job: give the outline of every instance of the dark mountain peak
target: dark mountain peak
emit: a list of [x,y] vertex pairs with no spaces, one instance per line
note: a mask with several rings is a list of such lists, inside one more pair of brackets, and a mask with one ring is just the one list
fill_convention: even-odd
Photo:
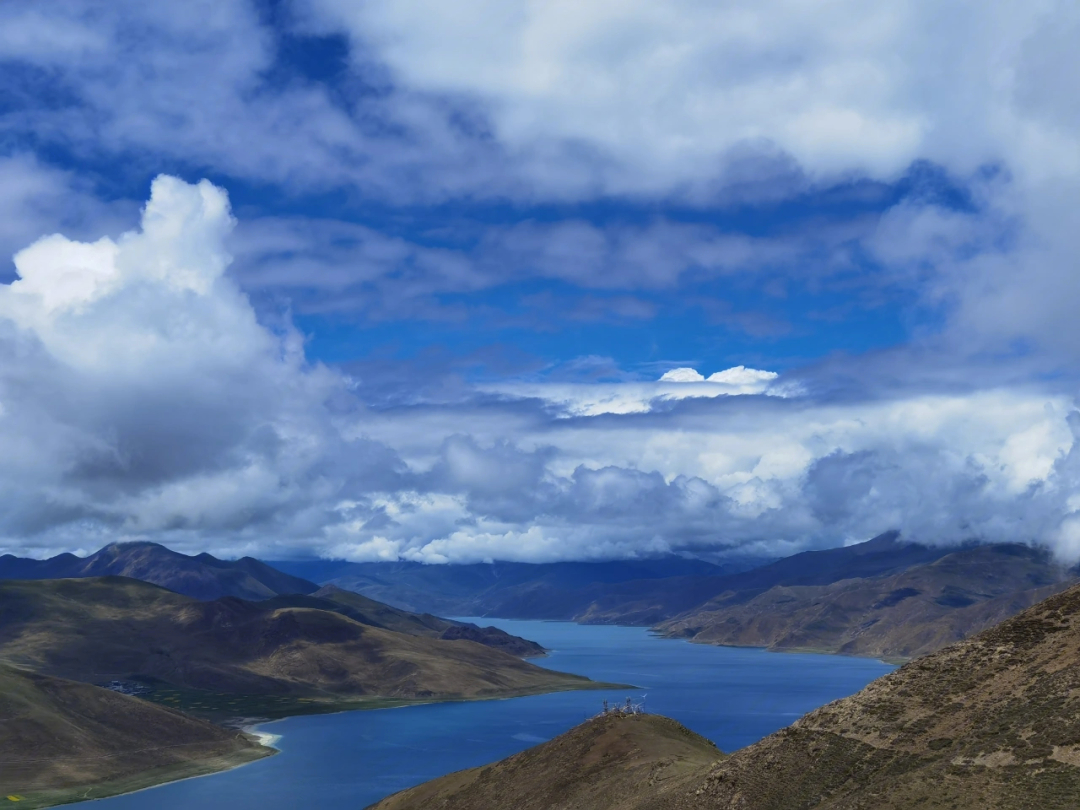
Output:
[[92,554],[88,555],[85,560],[96,560],[105,558],[140,557],[152,557],[156,556],[174,559],[187,557],[160,544],[150,541],[137,540],[133,541],[113,541]]
[[323,586],[313,593],[312,596],[323,598],[332,598],[335,596],[346,595],[361,596],[354,592],[348,591],[337,586],[331,583]]
[[891,550],[898,546],[911,545],[916,544],[912,541],[902,539],[900,532],[896,530],[890,530],[876,536],[866,541],[848,546],[846,548],[868,551]]
[[250,557],[233,562],[220,560],[205,552],[194,556],[189,556],[150,541],[112,542],[84,559],[67,553],[44,561],[10,557],[0,558],[0,579],[54,579],[117,575],[142,580],[198,599],[209,600],[230,596],[251,600],[262,600],[278,594],[311,593],[319,587],[306,580],[286,574]]

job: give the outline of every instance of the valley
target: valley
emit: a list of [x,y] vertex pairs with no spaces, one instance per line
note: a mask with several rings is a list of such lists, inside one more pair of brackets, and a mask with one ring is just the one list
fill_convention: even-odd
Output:
[[401,606],[426,610],[438,606],[448,614],[649,626],[662,634],[703,643],[763,647],[778,651],[810,650],[904,661],[967,637],[1013,615],[1077,581],[1077,570],[1064,567],[1045,550],[1018,544],[927,546],[904,540],[891,531],[863,543],[821,551],[810,551],[745,569],[743,559],[729,571],[702,561],[672,559],[640,562],[423,566],[405,563],[383,564],[322,563],[282,567]]

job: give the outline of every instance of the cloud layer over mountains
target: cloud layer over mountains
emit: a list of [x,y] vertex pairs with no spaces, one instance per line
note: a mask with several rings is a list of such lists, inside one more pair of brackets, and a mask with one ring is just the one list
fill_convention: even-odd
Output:
[[0,5],[0,252],[17,255],[0,284],[0,550],[40,554],[137,536],[219,553],[330,554],[356,559],[573,559],[736,548],[772,553],[859,540],[894,527],[926,543],[982,539],[1042,542],[1080,560],[1080,450],[1076,449],[1080,286],[1080,113],[1075,102],[1080,10],[1063,0],[1024,2],[703,2],[467,0],[450,5],[424,0],[193,0],[178,4],[40,0]]
[[[0,526],[8,550],[86,548],[117,536],[159,538],[181,547],[273,555],[306,551],[349,558],[441,561],[582,559],[744,547],[768,553],[862,538],[895,527],[922,541],[1043,540],[1072,557],[1080,556],[1080,506],[1073,495],[1079,472],[1073,427],[1080,419],[1068,397],[1032,389],[901,395],[869,401],[834,400],[803,391],[775,397],[761,386],[782,383],[767,372],[733,368],[722,381],[625,383],[635,408],[580,406],[620,395],[618,383],[566,385],[536,383],[526,390],[474,391],[453,403],[376,408],[366,402],[363,382],[305,359],[303,339],[287,322],[264,325],[229,275],[224,241],[234,224],[225,192],[205,181],[193,186],[164,175],[155,181],[138,230],[83,243],[56,234],[39,240],[15,256],[20,279],[0,289],[0,484],[5,495]],[[677,387],[721,389],[694,396],[670,396]]]

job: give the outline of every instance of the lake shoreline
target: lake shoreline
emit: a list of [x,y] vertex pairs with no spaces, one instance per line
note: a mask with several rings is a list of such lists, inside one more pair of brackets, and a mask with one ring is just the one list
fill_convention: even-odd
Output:
[[19,807],[29,810],[120,797],[142,792],[178,782],[221,774],[282,753],[275,745],[285,736],[261,730],[266,726],[296,717],[340,714],[427,705],[505,700],[570,691],[590,691],[608,689],[638,689],[633,686],[600,682],[588,682],[592,685],[576,688],[559,688],[547,690],[514,690],[509,693],[482,696],[412,699],[371,698],[363,701],[336,702],[275,717],[232,717],[214,722],[226,728],[233,728],[251,738],[261,746],[236,755],[217,757],[145,772],[109,782],[54,791],[39,791],[20,800]]
[[[591,626],[549,621],[509,622],[487,618],[503,630],[535,639],[549,650],[547,667],[589,676],[589,687],[522,696],[502,694],[467,700],[368,702],[363,707],[318,707],[322,711],[277,718],[254,712],[238,717],[244,730],[278,746],[282,752],[270,762],[220,775],[214,780],[194,780],[165,788],[153,798],[158,810],[229,810],[250,806],[270,810],[316,805],[322,810],[354,810],[429,779],[496,761],[552,738],[602,710],[602,700],[621,705],[629,695],[649,713],[672,717],[727,751],[746,746],[827,702],[852,693],[891,668],[874,660],[834,656],[766,656],[761,649],[728,648],[657,636],[644,627]],[[118,798],[106,801],[101,810],[145,810],[146,800]],[[358,711],[354,708],[407,708],[407,712]]]

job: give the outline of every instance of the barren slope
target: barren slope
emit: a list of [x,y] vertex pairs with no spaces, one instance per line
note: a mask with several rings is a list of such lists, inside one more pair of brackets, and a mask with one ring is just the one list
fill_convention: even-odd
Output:
[[614,714],[591,719],[557,738],[489,766],[458,772],[394,795],[373,806],[379,810],[552,810],[629,810],[648,806],[647,802],[685,791],[700,772],[722,756],[713,744],[670,719],[654,715],[628,715]]
[[739,646],[761,646],[776,650],[804,649],[907,660],[935,650],[988,628],[1076,582],[1075,575],[1055,563],[1046,551],[1013,544],[970,547],[888,577],[850,579],[823,586],[777,586],[755,596],[735,591],[718,596],[702,607],[660,625],[659,632],[700,642]]
[[473,698],[594,687],[588,679],[539,668],[512,655],[471,641],[419,637],[365,625],[337,612],[301,607],[281,607],[229,598],[204,603],[136,580],[109,577],[86,579],[0,582],[0,658],[39,672],[94,683],[117,679],[156,682],[217,693],[303,696],[324,699],[351,699],[376,696],[399,698]]
[[21,800],[12,807],[39,807],[83,797],[99,797],[234,766],[274,753],[235,730],[223,728],[144,701],[85,684],[38,675],[0,664],[0,796],[13,796]]

